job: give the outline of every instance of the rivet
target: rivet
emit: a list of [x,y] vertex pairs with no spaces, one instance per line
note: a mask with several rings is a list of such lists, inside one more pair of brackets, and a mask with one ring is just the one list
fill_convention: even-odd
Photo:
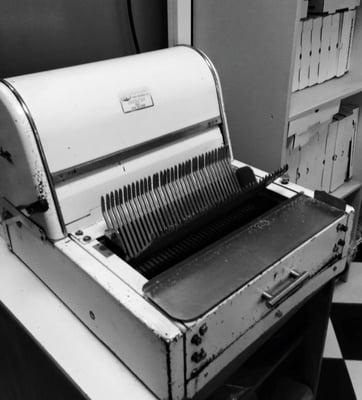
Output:
[[22,226],[22,222],[21,221],[17,221],[16,224],[18,228],[21,228]]
[[92,310],[91,312],[90,310],[89,314],[91,319],[94,320],[95,320],[95,315]]
[[77,230],[75,233],[76,236],[82,236],[83,235],[83,231],[81,230]]
[[191,378],[195,377],[197,375],[198,371],[198,369],[196,368],[194,368],[191,373]]
[[87,242],[91,241],[91,237],[87,235],[88,236],[84,236],[83,239],[83,241]]
[[204,324],[199,328],[199,332],[201,336],[204,336],[208,329],[207,325],[205,324]]

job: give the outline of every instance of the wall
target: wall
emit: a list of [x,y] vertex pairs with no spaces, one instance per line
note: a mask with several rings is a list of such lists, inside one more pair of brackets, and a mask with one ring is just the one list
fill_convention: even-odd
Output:
[[[132,54],[135,52],[135,48],[129,22],[127,4],[126,0],[1,0],[0,7],[0,78],[72,65]],[[139,36],[140,47],[143,51],[155,49],[167,46],[167,21],[165,0],[132,0],[136,29]]]

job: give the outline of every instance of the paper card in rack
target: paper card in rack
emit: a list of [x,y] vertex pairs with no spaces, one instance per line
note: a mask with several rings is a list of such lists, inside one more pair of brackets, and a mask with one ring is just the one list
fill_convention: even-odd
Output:
[[322,83],[328,79],[329,48],[331,32],[331,26],[332,16],[328,15],[328,16],[323,17],[322,26],[321,44],[320,63],[319,74],[318,79],[318,83]]
[[309,73],[311,62],[311,57],[312,35],[312,28],[313,24],[311,19],[303,21],[302,41],[301,60],[300,74],[299,85],[299,90],[309,86]]
[[351,50],[354,27],[355,11],[346,11],[341,14],[341,26],[340,30],[339,51],[339,56],[337,72],[337,76],[341,76],[346,73],[349,67],[350,59],[350,54]]
[[336,76],[338,68],[339,50],[339,43],[340,21],[340,15],[341,14],[337,13],[332,15],[331,22],[331,28],[330,43],[329,48],[330,48],[329,52],[328,71],[327,78],[330,79]]
[[311,56],[310,75],[310,85],[314,85],[314,84],[318,83],[318,78],[320,59],[321,37],[322,21],[322,17],[313,18],[312,37],[312,52]]
[[320,190],[322,186],[324,155],[325,143],[328,130],[328,124],[326,123],[321,125],[316,129],[310,132],[309,140],[301,149],[301,156],[298,171],[299,173],[297,181],[299,185],[307,187],[313,190]]
[[296,47],[295,58],[294,69],[292,86],[292,90],[293,92],[299,89],[300,68],[301,66],[301,46],[302,32],[303,24],[302,20],[297,22],[296,43]]

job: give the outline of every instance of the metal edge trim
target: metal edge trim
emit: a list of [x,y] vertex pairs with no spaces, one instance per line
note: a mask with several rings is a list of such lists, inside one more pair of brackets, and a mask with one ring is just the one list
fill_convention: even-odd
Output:
[[221,128],[224,138],[229,147],[230,151],[231,159],[234,159],[233,154],[228,125],[227,120],[224,101],[222,91],[221,83],[218,72],[217,72],[216,68],[210,58],[201,50],[191,45],[181,44],[177,46],[179,46],[188,48],[194,51],[200,55],[204,60],[209,68],[214,80],[218,99],[219,104],[220,116],[222,121]]
[[28,107],[24,100],[17,90],[13,87],[11,83],[4,79],[1,79],[0,82],[4,84],[13,94],[19,103],[23,110],[25,114],[32,129],[37,147],[41,158],[48,182],[49,188],[52,195],[56,211],[63,234],[67,236],[67,231],[65,225],[64,219],[61,210],[59,201],[56,192],[54,184],[52,177],[42,144],[40,138],[39,133],[34,120]]
[[170,133],[149,141],[141,143],[135,146],[109,154],[105,156],[82,163],[65,169],[54,172],[52,176],[54,183],[58,184],[95,170],[98,170],[109,165],[118,163],[143,153],[154,150],[164,145],[180,139],[184,139],[196,135],[202,131],[218,125],[223,121],[218,117],[217,117],[183,129]]

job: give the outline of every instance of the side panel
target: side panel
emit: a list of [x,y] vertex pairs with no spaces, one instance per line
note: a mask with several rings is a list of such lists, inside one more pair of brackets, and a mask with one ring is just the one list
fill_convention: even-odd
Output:
[[270,313],[254,325],[249,328],[247,332],[239,338],[222,353],[205,367],[197,376],[188,381],[187,386],[187,392],[188,398],[191,398],[204,387],[221,371],[240,354],[244,351],[282,318],[294,308],[296,304],[299,304],[338,274],[342,272],[345,266],[345,260],[340,260],[333,269],[329,268],[325,270],[310,281],[300,290],[281,304],[276,311]]
[[25,228],[14,224],[9,226],[10,237],[14,253],[32,269],[68,306],[82,321],[93,332],[137,375],[154,394],[161,399],[180,399],[184,397],[183,342],[181,333],[178,328],[90,255],[69,239],[60,241],[55,246],[46,241],[40,241]]
[[0,192],[0,196],[5,198],[17,207],[29,205],[41,199],[45,199],[49,205],[49,211],[33,215],[32,219],[46,230],[49,238],[55,240],[59,239],[64,237],[48,180],[31,125],[21,105],[12,92],[4,84],[0,84]]
[[[348,249],[348,233],[338,232],[336,227],[341,223],[346,224],[350,222],[349,231],[351,231],[351,222],[353,218],[347,221],[348,216],[346,215],[313,237],[307,242],[251,281],[242,288],[212,310],[200,320],[189,324],[190,329],[186,334],[186,360],[187,380],[195,376],[229,347],[235,341],[272,311],[272,309],[285,300],[287,294],[274,306],[268,305],[263,293],[279,293],[290,286],[289,278],[292,271],[296,271],[300,276],[304,274],[309,277],[303,282],[313,281],[314,277],[318,270],[328,263],[334,255],[339,254],[346,256],[344,249],[340,244],[339,239],[346,241]],[[204,358],[195,361],[195,353],[204,350]],[[201,341],[197,347],[192,340],[194,335],[200,335]],[[206,334],[201,332],[206,325]],[[303,290],[296,286],[294,290]],[[333,270],[334,266],[328,268]]]

